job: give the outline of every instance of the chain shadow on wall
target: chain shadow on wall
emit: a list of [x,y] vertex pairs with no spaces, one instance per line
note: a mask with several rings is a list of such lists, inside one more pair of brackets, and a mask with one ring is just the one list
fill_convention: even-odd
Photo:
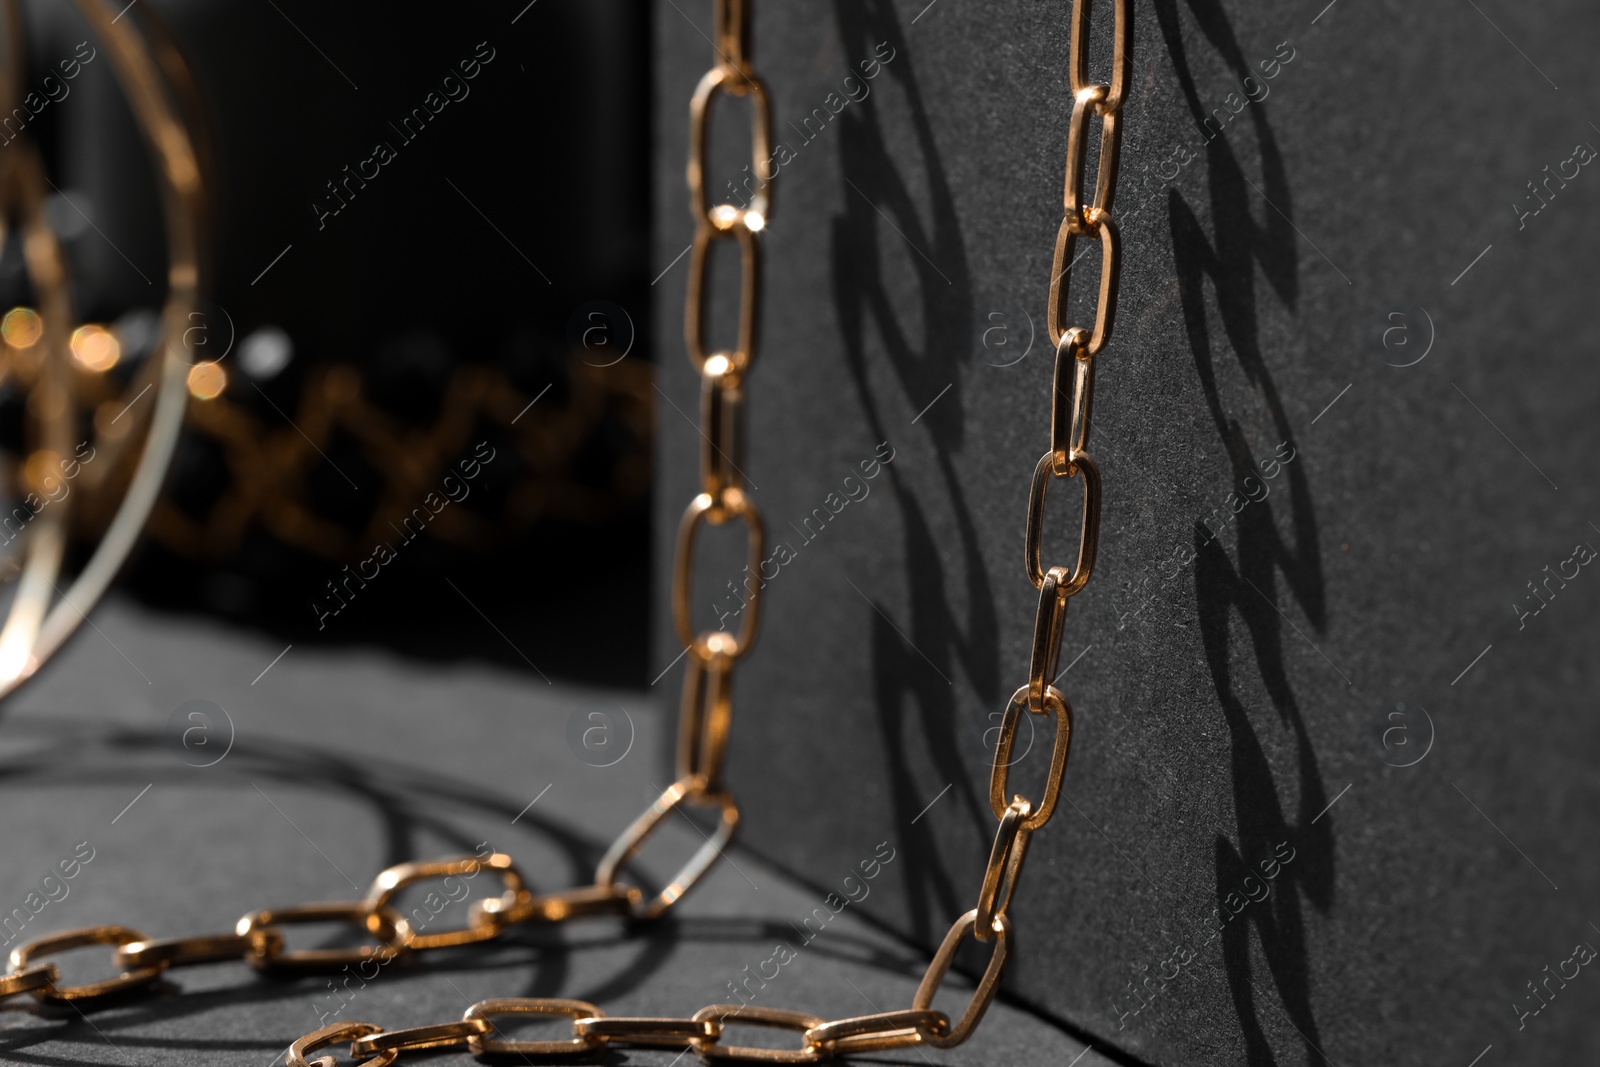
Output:
[[[938,938],[950,917],[967,909],[966,888],[955,889],[941,854],[940,834],[913,820],[929,801],[904,754],[923,742],[940,781],[952,781],[954,801],[982,837],[992,819],[986,799],[975,794],[958,740],[971,735],[960,724],[953,675],[959,666],[983,701],[993,702],[999,689],[996,611],[971,514],[951,460],[963,439],[963,386],[959,374],[972,321],[971,285],[954,202],[894,7],[883,0],[833,0],[846,61],[853,67],[874,54],[874,45],[887,40],[899,53],[883,70],[904,98],[928,190],[929,207],[921,211],[885,142],[876,94],[839,116],[842,213],[833,222],[831,278],[848,369],[875,440],[895,441],[901,434],[886,425],[869,372],[869,334],[874,332],[903,395],[895,399],[918,409],[948,384],[948,392],[922,416],[933,461],[957,527],[957,549],[965,574],[966,626],[961,625],[946,589],[947,576],[935,532],[915,491],[894,465],[886,465],[904,532],[904,584],[910,596],[906,637],[876,611],[870,611],[873,699],[883,739],[896,826],[906,827],[906,907],[916,939]],[[918,293],[915,323],[905,323],[895,309],[905,303],[890,290],[880,240],[906,243]],[[884,232],[880,210],[897,233]]]
[[[1224,965],[1251,1067],[1278,1063],[1263,1025],[1257,998],[1270,995],[1252,976],[1250,932],[1253,928],[1284,1011],[1311,1051],[1322,1044],[1311,1003],[1302,898],[1322,912],[1333,903],[1334,852],[1330,826],[1311,823],[1328,802],[1322,775],[1283,661],[1283,625],[1278,596],[1280,572],[1292,603],[1319,633],[1326,630],[1327,617],[1317,525],[1303,464],[1288,466],[1291,542],[1281,535],[1272,504],[1264,500],[1237,514],[1235,558],[1199,523],[1195,528],[1197,614],[1206,657],[1231,740],[1236,842],[1219,833],[1215,844],[1218,906],[1223,909],[1257,859],[1273,856],[1276,843],[1287,840],[1299,855],[1286,867],[1270,904],[1249,908],[1222,933]],[[1291,310],[1299,294],[1288,180],[1264,103],[1249,108],[1261,162],[1262,194],[1284,214],[1264,205],[1265,226],[1252,216],[1252,188],[1226,134],[1215,134],[1205,145],[1212,237],[1178,190],[1169,191],[1169,219],[1187,332],[1200,383],[1235,485],[1255,472],[1256,460],[1243,414],[1230,408],[1219,383],[1204,288],[1209,277],[1226,342],[1270,417],[1273,439],[1294,445],[1294,433],[1261,351],[1255,284],[1258,263],[1275,296]],[[1186,0],[1200,30],[1231,73],[1240,80],[1252,73],[1224,12],[1212,0]],[[1191,117],[1203,130],[1205,115],[1183,42],[1175,0],[1158,0],[1154,8]],[[1261,709],[1249,706],[1248,691],[1264,688],[1280,727],[1293,733],[1296,766],[1274,767],[1261,735],[1274,727]],[[1235,610],[1248,632],[1254,671],[1241,661],[1230,625]],[[1298,813],[1292,820],[1286,812],[1279,779],[1297,778]]]
[[[132,791],[142,783],[156,783],[163,789],[252,796],[262,782],[273,797],[288,794],[314,795],[337,811],[352,808],[371,821],[385,868],[429,855],[473,855],[482,844],[473,831],[487,824],[509,823],[523,803],[478,782],[432,767],[409,764],[382,770],[311,744],[262,737],[231,742],[226,757],[200,776],[173,761],[171,732],[56,716],[46,719],[12,719],[6,730],[30,742],[24,755],[0,759],[0,789],[23,792],[120,784]],[[210,984],[187,981],[176,972],[164,977],[152,995],[129,994],[114,1014],[97,1015],[92,1025],[75,1009],[31,1008],[37,1024],[10,1025],[0,1037],[0,1051],[20,1060],[36,1059],[20,1051],[49,1040],[99,1045],[115,1034],[117,1043],[189,1051],[190,1044],[168,1037],[135,1036],[152,1023],[197,1016],[222,1008],[301,1001],[309,1024],[319,1006],[338,1008],[343,1002],[332,994],[332,978],[347,978],[337,966],[324,971],[266,977],[252,972],[241,980]],[[553,930],[532,925],[513,929],[493,951],[448,950],[419,959],[403,959],[382,976],[385,983],[434,974],[505,972],[508,987],[519,980],[531,990],[514,995],[548,996],[570,983],[573,949]],[[592,869],[605,844],[535,811],[522,811],[510,841],[494,840],[493,847],[518,852],[535,840],[577,876]],[[625,974],[601,987],[614,995],[647,982],[669,959],[681,931],[674,920],[653,927]],[[203,1041],[193,1046],[204,1051],[281,1049],[295,1034],[274,1033],[267,1042],[246,1029],[235,1040]],[[282,901],[258,900],[258,906],[278,906]]]

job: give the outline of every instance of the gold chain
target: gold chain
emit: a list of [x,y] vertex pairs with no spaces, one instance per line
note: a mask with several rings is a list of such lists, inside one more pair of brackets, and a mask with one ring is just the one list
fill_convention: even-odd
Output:
[[[718,526],[738,518],[747,528],[748,572],[758,574],[764,555],[764,525],[758,508],[744,491],[744,379],[753,365],[759,325],[761,242],[771,210],[771,173],[761,176],[771,153],[771,119],[768,92],[752,66],[750,44],[752,0],[716,0],[714,49],[718,60],[699,82],[691,100],[687,182],[695,225],[685,309],[685,340],[690,361],[701,377],[701,490],[689,503],[679,525],[672,578],[672,615],[676,635],[689,654],[680,714],[677,785],[698,801],[721,803],[729,835],[739,815],[733,801],[721,788],[721,770],[731,715],[731,676],[733,665],[750,651],[758,632],[762,582],[745,582],[747,597],[738,634],[717,630],[695,633],[690,611],[696,539],[702,521]],[[712,104],[721,93],[750,98],[752,171],[757,183],[747,208],[712,204],[706,186]],[[735,347],[730,351],[707,352],[707,278],[714,241],[735,240],[741,259],[740,303]]]
[[[761,517],[742,489],[743,377],[751,365],[756,340],[759,242],[772,202],[765,180],[747,208],[710,205],[703,186],[710,103],[719,92],[752,97],[757,180],[769,138],[768,96],[749,59],[750,0],[716,0],[716,64],[701,81],[692,100],[688,177],[696,226],[686,314],[687,350],[702,379],[702,490],[688,506],[680,527],[673,579],[673,622],[690,655],[680,720],[679,779],[609,847],[590,886],[535,898],[506,854],[394,866],[380,875],[362,901],[259,911],[241,919],[233,934],[153,942],[126,927],[100,926],[54,935],[14,950],[0,997],[27,991],[42,999],[83,1002],[152,983],[169,967],[243,957],[265,971],[337,967],[496,938],[509,926],[610,913],[650,919],[669,909],[711,865],[738,825],[738,808],[719,780],[731,713],[730,668],[752,647],[758,615],[755,589],[740,632],[692,632],[688,605],[695,535],[701,523],[745,522],[755,561],[763,543]],[[369,1067],[388,1067],[403,1050],[465,1045],[475,1054],[551,1055],[622,1046],[694,1048],[703,1058],[795,1063],[921,1045],[949,1048],[968,1039],[993,1000],[1012,942],[1009,910],[1030,836],[1048,821],[1057,805],[1070,739],[1070,705],[1053,683],[1068,601],[1090,577],[1098,536],[1100,481],[1088,444],[1093,361],[1109,337],[1116,290],[1117,234],[1110,210],[1117,169],[1118,117],[1126,82],[1130,0],[1116,0],[1111,84],[1087,81],[1087,0],[1074,0],[1071,29],[1071,83],[1075,99],[1068,139],[1064,218],[1057,238],[1049,298],[1049,331],[1057,349],[1050,446],[1034,469],[1024,541],[1027,573],[1040,594],[1028,681],[1007,702],[991,774],[990,797],[999,824],[974,909],[958,918],[942,940],[907,1009],[830,1021],[798,1011],[749,1005],[711,1005],[686,1018],[619,1018],[583,1001],[551,998],[494,999],[475,1003],[460,1020],[391,1031],[366,1022],[337,1022],[299,1038],[285,1057],[289,1067],[309,1067],[308,1054],[338,1042],[351,1041],[351,1055]],[[720,830],[655,898],[617,878],[621,868],[668,813],[690,803],[720,810]],[[427,879],[474,876],[486,868],[499,876],[503,893],[475,901],[463,929],[422,935],[389,905],[400,889]],[[706,353],[704,287],[710,245],[721,238],[739,242],[744,271],[737,349]],[[1049,479],[1082,476],[1086,502],[1076,565],[1043,569],[1040,554],[1043,497]],[[1056,733],[1042,799],[1007,795],[1011,751],[1022,710],[1055,717]],[[1094,328],[1061,327],[1076,237],[1097,236],[1104,254]],[[930,1006],[957,952],[968,936],[992,945],[988,964],[964,1011],[956,1021]],[[59,988],[56,967],[33,960],[65,949],[100,943],[116,945],[123,976],[91,985]],[[361,948],[287,952],[280,927],[298,922],[347,922],[379,941]],[[513,1013],[569,1018],[570,1038],[520,1042],[496,1037],[495,1018]],[[798,1032],[804,1043],[790,1050],[722,1044],[723,1029],[733,1023]],[[1086,141],[1093,117],[1102,119],[1098,179],[1091,199],[1083,188]]]

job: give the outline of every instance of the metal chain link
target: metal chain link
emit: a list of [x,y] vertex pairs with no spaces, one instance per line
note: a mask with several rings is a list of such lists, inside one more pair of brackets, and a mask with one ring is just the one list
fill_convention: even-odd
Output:
[[[535,897],[507,854],[398,865],[380,874],[363,900],[257,911],[240,920],[233,934],[155,941],[125,926],[100,926],[50,936],[13,950],[0,997],[27,992],[43,1000],[86,1002],[152,984],[170,967],[241,958],[268,972],[322,969],[493,939],[513,925],[607,914],[646,919],[663,914],[712,865],[737,828],[740,811],[719,780],[731,714],[730,681],[733,665],[749,652],[756,634],[758,593],[753,589],[741,631],[693,631],[688,610],[695,538],[700,523],[745,522],[754,560],[760,560],[763,520],[743,489],[743,377],[754,359],[760,241],[772,200],[760,163],[770,137],[767,94],[753,67],[750,50],[751,0],[716,0],[716,65],[701,81],[692,101],[688,179],[697,226],[687,300],[686,339],[691,361],[702,375],[702,489],[683,514],[673,579],[673,621],[689,655],[680,726],[678,780],[617,838],[598,865],[593,886]],[[389,1067],[402,1051],[464,1046],[474,1054],[551,1055],[625,1046],[691,1048],[706,1059],[798,1063],[913,1046],[953,1047],[968,1039],[995,997],[1013,937],[1009,911],[1030,837],[1049,820],[1057,804],[1070,742],[1071,708],[1053,682],[1068,600],[1083,588],[1092,570],[1099,527],[1100,474],[1087,450],[1094,359],[1109,338],[1117,283],[1117,233],[1109,210],[1117,171],[1118,119],[1126,82],[1131,0],[1116,0],[1110,84],[1087,81],[1088,0],[1073,0],[1070,70],[1075,100],[1069,131],[1064,207],[1050,286],[1049,332],[1057,348],[1050,447],[1033,470],[1025,535],[1026,572],[1041,592],[1028,680],[1007,702],[991,772],[990,800],[999,823],[975,907],[958,918],[943,938],[907,1009],[829,1021],[804,1012],[751,1005],[711,1005],[686,1018],[611,1017],[587,1002],[553,998],[492,999],[475,1003],[456,1021],[390,1031],[369,1022],[338,1022],[299,1038],[286,1055],[288,1067],[313,1067],[307,1055],[342,1041],[362,1067]],[[710,103],[721,92],[752,98],[758,191],[747,208],[709,204],[704,186]],[[720,827],[665,888],[652,897],[620,879],[621,869],[666,816],[689,803],[719,810]],[[499,876],[502,893],[474,901],[465,928],[422,935],[390,905],[401,889],[429,879],[474,875],[485,868]],[[724,238],[739,242],[744,273],[737,348],[705,352],[705,285],[709,245]],[[1043,498],[1049,480],[1081,477],[1086,500],[1076,565],[1043,568],[1041,558]],[[1023,711],[1054,716],[1057,731],[1040,799],[1009,793],[1011,753]],[[1091,329],[1061,326],[1074,241],[1079,234],[1097,236],[1103,251],[1097,317]],[[990,945],[989,963],[957,1020],[931,1005],[967,936]],[[35,959],[88,944],[114,944],[121,977],[63,989],[56,966]],[[375,940],[361,947],[286,951],[281,928],[294,923],[346,922]],[[496,1037],[495,1018],[514,1013],[570,1019],[570,1036],[529,1041]],[[779,1049],[723,1045],[724,1029],[734,1023],[799,1033],[800,1047]],[[1092,198],[1081,187],[1092,118],[1102,119],[1097,183]]]

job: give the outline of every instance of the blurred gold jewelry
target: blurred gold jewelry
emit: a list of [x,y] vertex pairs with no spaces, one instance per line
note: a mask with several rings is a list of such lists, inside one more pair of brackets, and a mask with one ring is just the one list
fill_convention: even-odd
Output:
[[[57,482],[83,441],[100,462],[84,469],[83,492],[128,484],[87,562],[69,584],[62,575],[68,519],[81,503],[65,497],[27,512],[24,553],[16,590],[0,635],[0,698],[33,674],[72,634],[106,590],[137,539],[153,507],[174,450],[188,400],[187,372],[182,339],[201,286],[201,234],[204,206],[200,161],[174,92],[178,59],[170,48],[152,47],[134,28],[135,18],[113,17],[101,0],[74,0],[97,40],[104,46],[155,164],[162,197],[168,255],[167,294],[157,348],[128,386],[130,398],[117,418],[94,423],[88,440],[80,439],[72,370],[74,323],[70,280],[60,246],[44,217],[48,180],[36,149],[25,135],[0,154],[0,203],[7,229],[21,232],[25,261],[40,300],[39,329],[23,349],[38,349],[19,359],[7,336],[7,368],[20,386],[31,386],[27,409],[38,444],[22,467],[25,471],[60,464]],[[23,94],[23,26],[19,0],[0,0],[4,45],[0,50],[0,104],[6,113]],[[77,362],[81,370],[109,369],[113,361],[103,338],[78,333]],[[139,403],[145,393],[154,391],[150,404]]]

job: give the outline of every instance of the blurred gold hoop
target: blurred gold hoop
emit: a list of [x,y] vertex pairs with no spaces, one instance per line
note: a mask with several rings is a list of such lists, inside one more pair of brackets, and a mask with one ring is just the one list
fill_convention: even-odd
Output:
[[[0,698],[12,692],[64,644],[102,596],[135,543],[155,503],[173,454],[187,405],[187,367],[180,339],[199,298],[201,267],[200,248],[204,193],[194,141],[150,47],[128,19],[114,18],[100,0],[74,0],[77,7],[107,52],[156,167],[168,245],[168,290],[157,347],[131,385],[155,390],[149,416],[129,410],[134,422],[124,440],[133,442],[144,425],[143,445],[124,496],[84,567],[64,590],[59,586],[66,545],[67,500],[40,513],[26,530],[28,541],[16,594],[0,633]],[[62,457],[73,451],[74,424],[67,340],[74,317],[65,260],[43,214],[45,177],[42,162],[32,145],[19,140],[15,157],[0,161],[0,192],[6,216],[20,207],[28,269],[44,305],[43,366],[34,390],[44,390],[42,403],[30,396],[30,406],[40,411],[42,448]],[[0,104],[21,100],[24,42],[18,0],[0,0],[0,30],[6,38],[0,50]]]

